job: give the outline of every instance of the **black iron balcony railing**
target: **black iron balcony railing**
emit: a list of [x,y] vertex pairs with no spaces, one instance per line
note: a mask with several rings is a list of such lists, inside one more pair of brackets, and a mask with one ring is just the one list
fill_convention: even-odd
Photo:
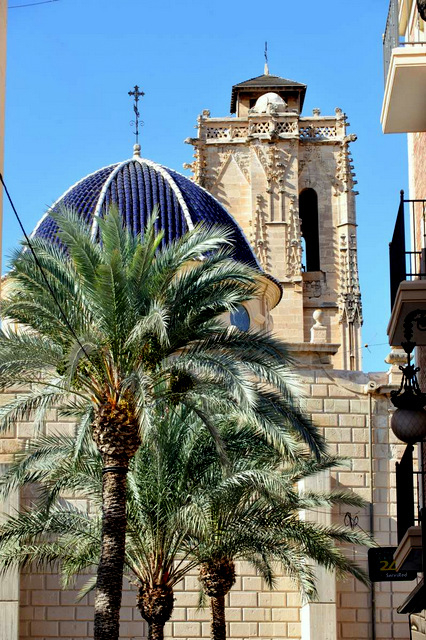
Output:
[[[410,280],[426,278],[426,199],[404,199],[404,191],[401,191],[399,207],[392,239],[389,246],[391,310],[393,307],[397,291],[400,283],[405,280]],[[406,236],[405,232],[406,224],[409,224],[411,239],[410,245],[411,249],[406,249]]]
[[[404,536],[408,528],[415,525],[420,527],[421,523],[421,512],[425,505],[425,472],[420,470],[414,470],[413,459],[414,446],[408,444],[400,461],[396,463],[396,490],[397,512],[397,539],[399,544]],[[422,448],[426,443],[422,442]]]
[[384,80],[386,85],[387,77],[392,53],[392,49],[399,46],[399,32],[398,9],[398,0],[390,0],[390,2],[385,31],[383,37],[383,47],[384,69]]

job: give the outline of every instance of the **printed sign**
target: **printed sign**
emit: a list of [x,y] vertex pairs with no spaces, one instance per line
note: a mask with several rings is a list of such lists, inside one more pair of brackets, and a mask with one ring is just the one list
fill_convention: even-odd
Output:
[[372,548],[368,550],[368,557],[369,577],[372,582],[393,581],[413,581],[417,576],[417,571],[409,570],[396,571],[393,555],[397,547],[380,547],[378,548]]

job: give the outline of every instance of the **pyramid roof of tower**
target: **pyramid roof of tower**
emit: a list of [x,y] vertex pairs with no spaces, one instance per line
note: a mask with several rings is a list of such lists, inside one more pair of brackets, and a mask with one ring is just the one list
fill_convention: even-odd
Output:
[[235,113],[236,109],[236,101],[238,92],[242,89],[262,89],[264,88],[270,91],[274,89],[278,90],[294,88],[302,93],[302,102],[306,91],[307,85],[288,79],[283,78],[279,76],[268,74],[262,74],[262,75],[255,77],[237,84],[233,85],[231,96],[231,105],[230,109],[231,113]]

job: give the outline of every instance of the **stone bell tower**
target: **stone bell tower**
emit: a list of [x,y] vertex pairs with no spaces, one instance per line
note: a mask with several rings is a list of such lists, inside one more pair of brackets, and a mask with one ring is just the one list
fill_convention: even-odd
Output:
[[194,162],[184,167],[192,169],[195,181],[204,187],[220,201],[234,217],[252,244],[263,269],[281,282],[283,289],[283,299],[272,312],[274,332],[287,342],[297,359],[304,363],[331,364],[337,369],[361,370],[360,333],[362,314],[357,265],[355,203],[354,183],[349,145],[357,136],[347,133],[346,115],[337,107],[334,116],[322,116],[319,109],[314,109],[311,117],[301,116],[306,89],[306,85],[269,74],[266,67],[266,74],[232,86],[231,116],[214,119],[206,109],[198,118],[198,137],[185,140],[195,147]]

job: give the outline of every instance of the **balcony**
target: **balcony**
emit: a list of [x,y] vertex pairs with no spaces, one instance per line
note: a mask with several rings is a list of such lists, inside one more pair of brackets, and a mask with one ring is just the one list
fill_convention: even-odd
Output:
[[[423,565],[422,551],[423,547],[423,534],[425,522],[423,505],[425,486],[425,477],[423,472],[413,470],[413,453],[414,447],[408,444],[400,461],[396,463],[397,523],[398,546],[394,554],[395,568],[399,571],[412,571],[417,572],[422,571]],[[422,442],[422,451],[425,446]]]
[[[404,322],[408,314],[418,309],[422,310],[426,309],[426,200],[413,200],[404,198],[404,193],[402,190],[393,236],[389,247],[390,263],[391,316],[387,331],[389,338],[389,343],[393,346],[399,346],[404,340]],[[421,322],[417,322],[413,324],[414,333],[413,338],[417,345],[426,345],[426,329]],[[407,248],[406,237],[406,229],[410,236],[410,245],[412,249]]]
[[424,106],[426,102],[426,41],[408,41],[400,42],[400,34],[398,16],[398,0],[391,0],[388,15],[385,33],[383,38],[384,56],[385,90],[381,118],[382,126],[384,133],[398,133],[426,131],[426,110]]

